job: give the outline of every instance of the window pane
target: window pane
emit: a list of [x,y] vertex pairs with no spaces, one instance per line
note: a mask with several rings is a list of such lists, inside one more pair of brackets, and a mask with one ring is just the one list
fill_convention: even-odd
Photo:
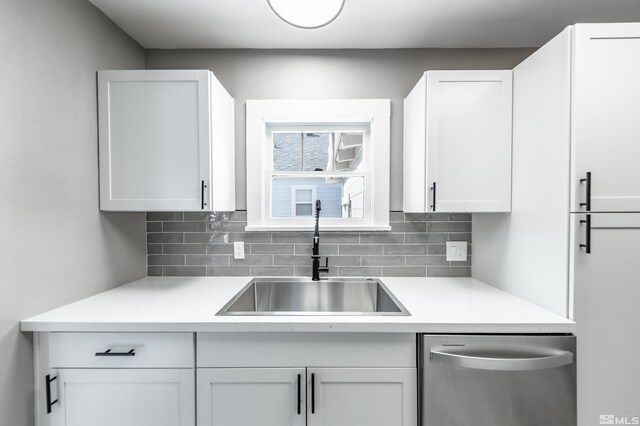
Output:
[[304,133],[303,142],[304,159],[303,168],[306,171],[327,171],[329,162],[329,150],[332,133]]
[[364,188],[364,177],[351,177],[344,179],[344,185],[342,202],[343,210],[343,217],[360,218],[364,217],[364,198],[365,193]]
[[[308,215],[314,215],[315,199],[319,199],[322,203],[321,218],[364,218],[364,176],[345,177],[277,176],[272,179],[271,203],[272,217],[292,217],[303,212]],[[316,196],[309,198],[309,194],[315,192]],[[295,188],[302,185],[307,188]]]
[[362,132],[350,132],[348,133],[334,133],[334,140],[335,140],[330,170],[343,171],[362,171],[363,155],[362,154],[364,136]]
[[313,190],[311,189],[296,189],[296,202],[304,202],[311,203],[316,200],[312,200]]
[[363,132],[273,132],[273,171],[362,171],[362,156],[364,136]]
[[312,208],[312,204],[297,204],[296,207],[296,216],[312,216],[313,213]]
[[273,170],[278,171],[302,171],[302,133],[273,133]]

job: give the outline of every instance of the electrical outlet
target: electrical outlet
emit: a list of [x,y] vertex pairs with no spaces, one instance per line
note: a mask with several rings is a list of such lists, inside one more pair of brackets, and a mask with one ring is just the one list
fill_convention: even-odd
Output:
[[241,242],[234,242],[234,259],[244,259],[245,255],[244,242],[240,241]]
[[467,241],[446,241],[446,261],[467,261]]

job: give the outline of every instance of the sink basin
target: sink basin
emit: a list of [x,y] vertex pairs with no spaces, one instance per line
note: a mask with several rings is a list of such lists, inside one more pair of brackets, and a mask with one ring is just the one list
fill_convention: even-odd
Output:
[[334,279],[317,281],[301,278],[281,278],[277,279],[263,278],[258,278],[251,281],[215,315],[406,315],[411,315],[385,286],[379,279]]

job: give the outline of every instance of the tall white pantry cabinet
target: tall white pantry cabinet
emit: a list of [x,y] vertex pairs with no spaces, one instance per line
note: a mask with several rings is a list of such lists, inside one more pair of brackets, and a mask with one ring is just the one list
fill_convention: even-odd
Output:
[[512,210],[511,215],[473,215],[474,263],[473,276],[575,320],[577,324],[578,422],[580,426],[599,425],[601,415],[640,415],[640,268],[640,37],[640,23],[623,24],[579,24],[568,28],[514,69],[513,157]]
[[234,100],[210,70],[107,70],[98,72],[99,157],[100,165],[100,209],[112,211],[224,211],[235,210],[234,119]]

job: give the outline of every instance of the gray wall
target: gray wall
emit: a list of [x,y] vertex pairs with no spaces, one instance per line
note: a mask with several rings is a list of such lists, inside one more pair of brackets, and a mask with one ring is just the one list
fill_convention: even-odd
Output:
[[245,172],[245,100],[250,99],[323,98],[390,98],[392,102],[391,145],[391,189],[390,210],[402,210],[402,101],[426,69],[491,69],[512,68],[532,53],[535,49],[408,49],[404,50],[146,50],[146,67],[152,69],[200,68],[212,70],[236,101],[236,182],[237,210],[246,209]]
[[18,320],[88,296],[145,275],[144,214],[101,214],[98,210],[97,130],[95,70],[102,68],[143,68],[144,51],[86,0],[1,0],[0,5],[0,215],[0,426],[33,426],[32,336],[20,332]]

